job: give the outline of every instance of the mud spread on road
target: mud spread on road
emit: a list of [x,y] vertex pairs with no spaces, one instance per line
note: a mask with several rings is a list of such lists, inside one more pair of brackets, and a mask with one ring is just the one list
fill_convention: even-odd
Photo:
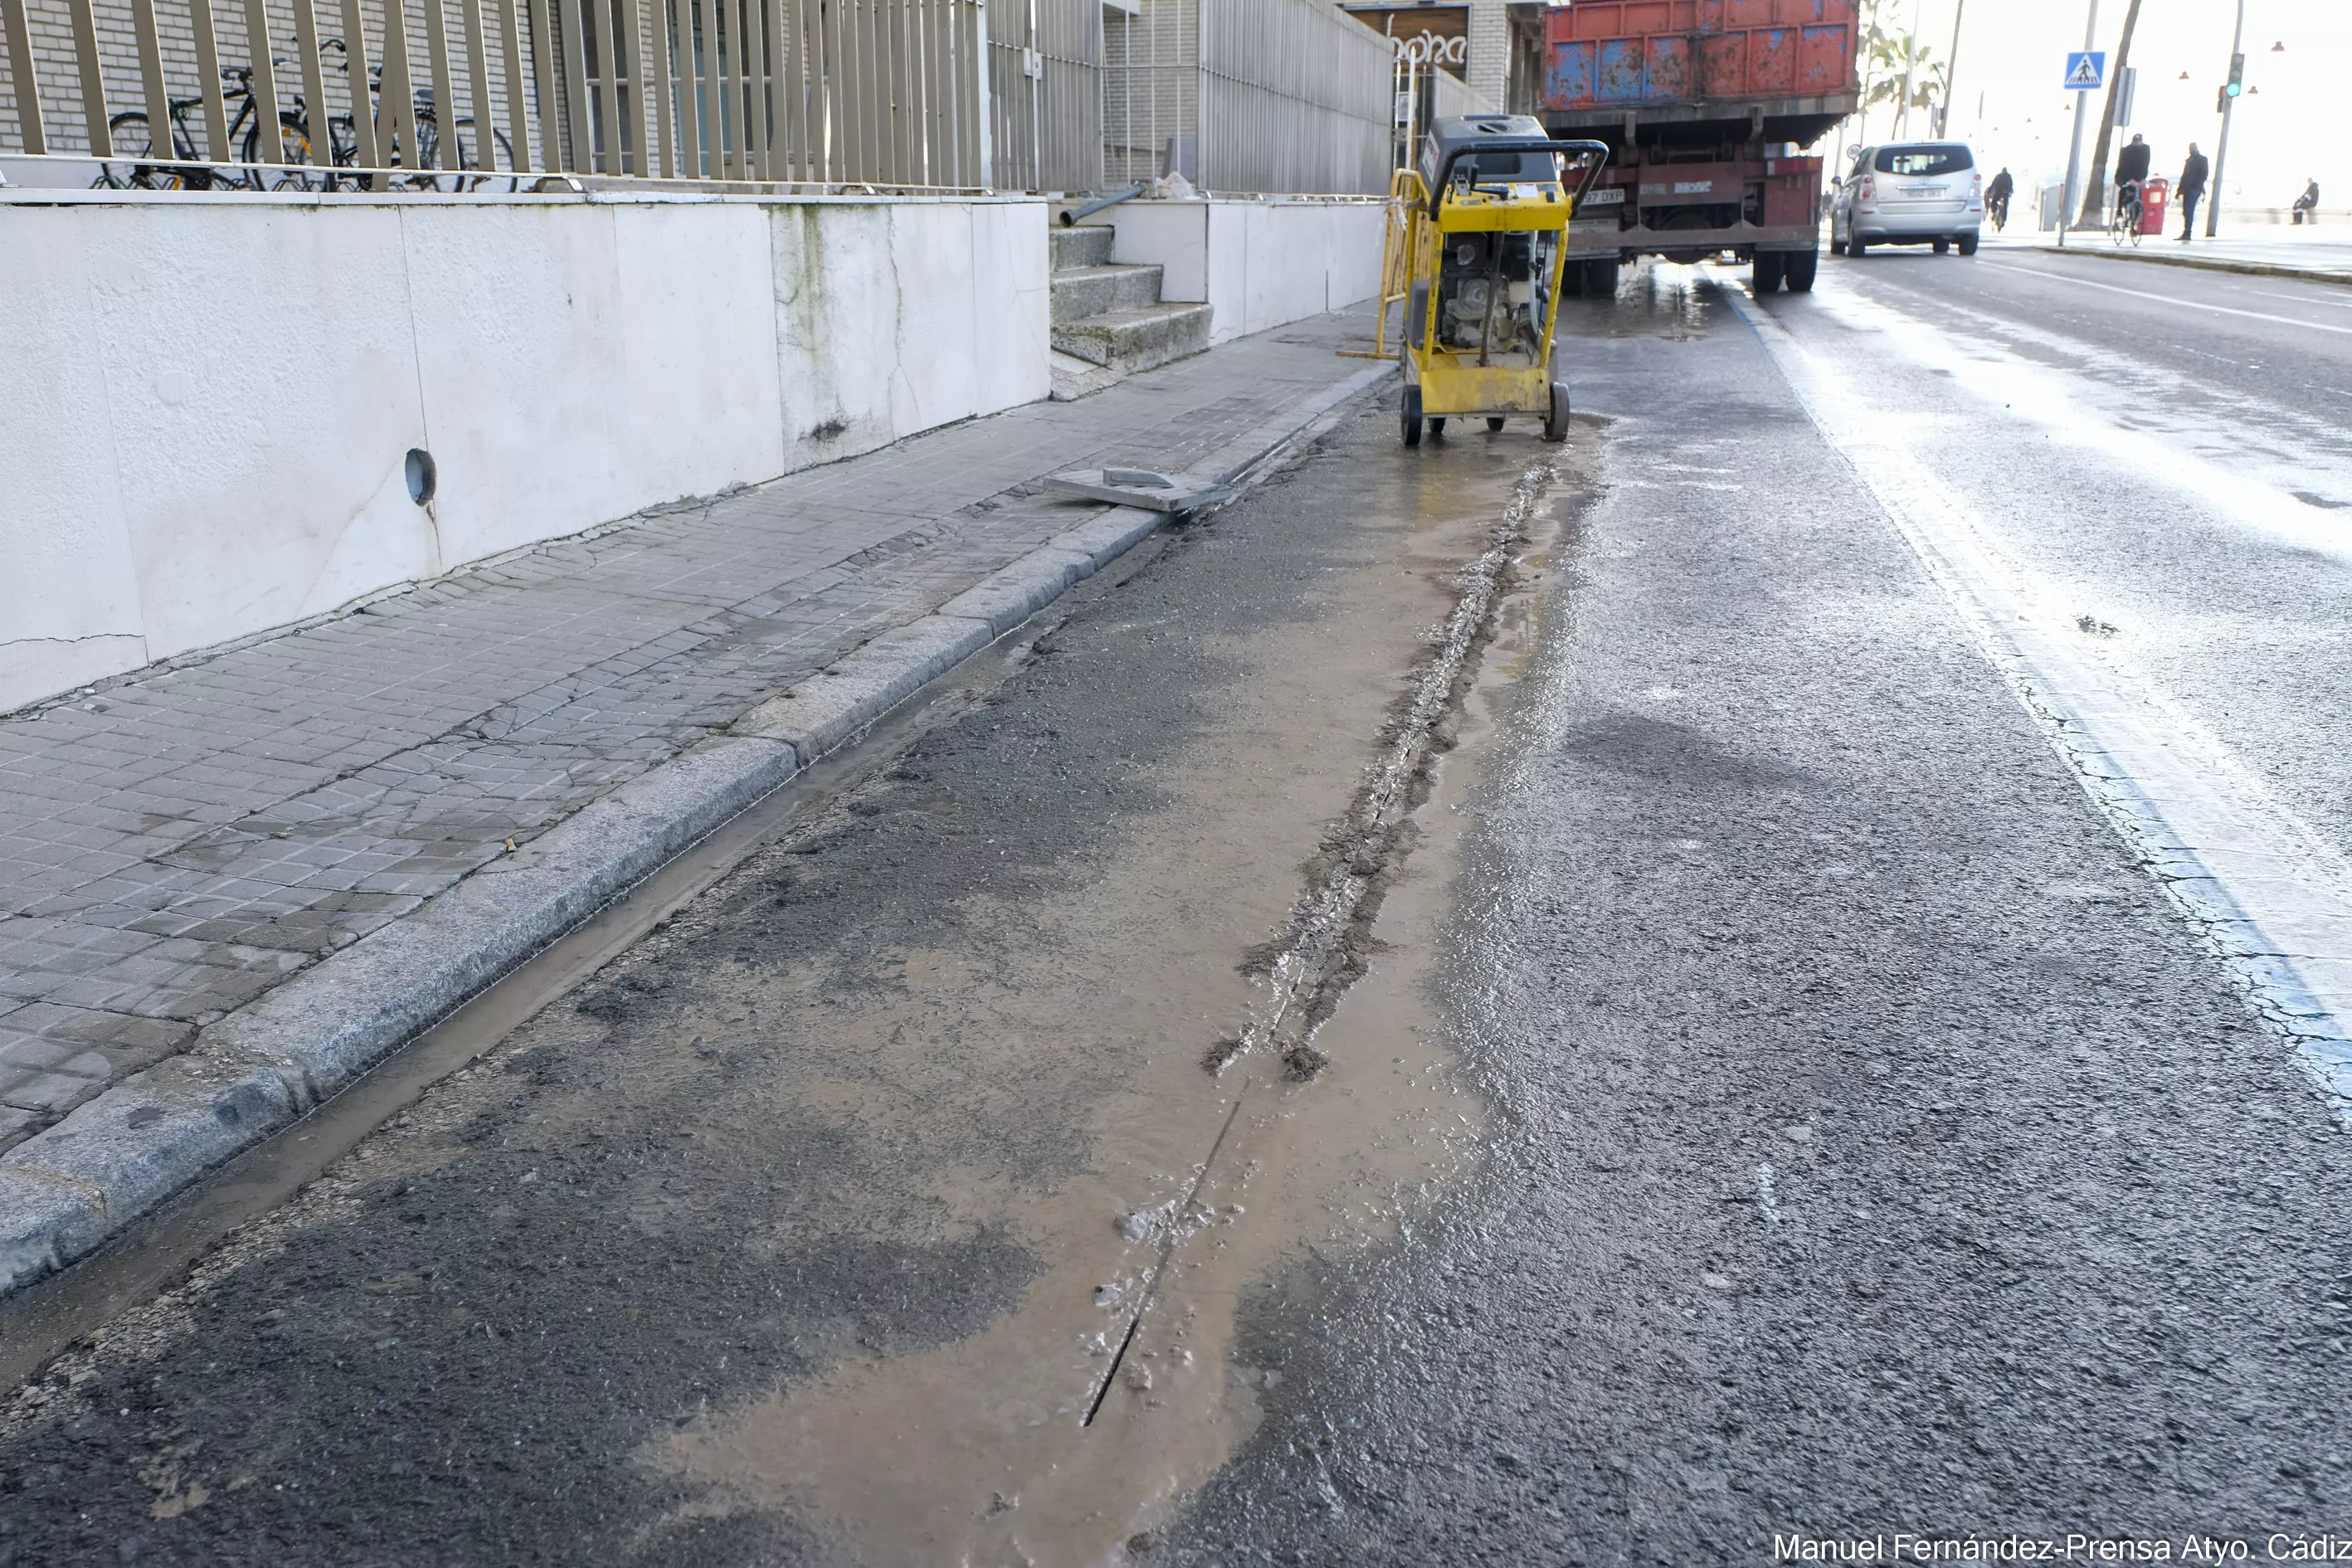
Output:
[[1325,1068],[1300,1083],[1274,1051],[1204,1074],[1202,1053],[1263,1004],[1263,965],[1429,662],[1432,643],[1531,459],[1583,462],[1589,430],[1561,458],[1520,429],[1399,453],[1391,405],[1352,415],[1297,466],[1097,585],[866,785],[768,849],[478,1067],[444,1084],[307,1191],[16,1400],[0,1432],[7,1546],[35,1560],[658,1562],[1105,1560],[1167,1517],[1249,1430],[1267,1374],[1231,1357],[1235,1311],[1286,1257],[1342,1255],[1408,1228],[1475,1157],[1483,1120],[1427,1001],[1432,942],[1450,906],[1454,813],[1486,730],[1486,688],[1511,677],[1550,521],[1538,510],[1473,682],[1448,682],[1462,746],[1417,770],[1418,807],[1374,872],[1365,969],[1312,1036]]

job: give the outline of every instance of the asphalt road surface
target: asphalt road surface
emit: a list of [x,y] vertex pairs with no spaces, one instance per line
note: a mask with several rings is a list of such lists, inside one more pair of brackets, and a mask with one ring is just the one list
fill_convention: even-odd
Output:
[[1564,353],[1584,414],[1565,448],[1479,427],[1404,452],[1390,391],[1238,503],[1155,542],[934,696],[713,889],[0,1408],[0,1563],[1756,1563],[1794,1537],[1977,1536],[2247,1539],[2349,1532],[2352,1146],[2327,1102],[2108,820],[1792,386],[1766,324],[1868,395],[1920,461],[2010,529],[2009,542],[2330,835],[2343,835],[2344,517],[2352,352],[2325,290],[1991,253],[1826,264],[1817,293],[1750,303],[1706,269],[1641,268],[1612,302],[1581,301]]

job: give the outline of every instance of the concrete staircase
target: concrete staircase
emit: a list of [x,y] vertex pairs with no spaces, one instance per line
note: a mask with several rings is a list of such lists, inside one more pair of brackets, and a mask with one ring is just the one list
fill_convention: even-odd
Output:
[[1212,309],[1207,303],[1162,303],[1160,298],[1163,269],[1158,266],[1117,265],[1109,261],[1116,232],[1109,225],[1051,228],[1051,340],[1055,399],[1068,402],[1133,374],[1202,351],[1208,346]]

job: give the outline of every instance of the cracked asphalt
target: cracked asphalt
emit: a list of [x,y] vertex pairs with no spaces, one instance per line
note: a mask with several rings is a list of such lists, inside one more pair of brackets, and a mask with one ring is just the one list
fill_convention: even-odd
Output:
[[[1565,449],[1516,428],[1401,449],[1391,389],[1236,505],[1151,543],[963,676],[728,877],[334,1166],[0,1406],[0,1563],[1731,1564],[1771,1562],[1775,1537],[2165,1537],[2344,1532],[2352,1435],[2351,1149],[2326,1105],[2076,781],[1706,275],[1661,267],[1579,310],[1565,353],[1584,416]],[[1326,1065],[1302,1083],[1265,1053],[1201,1066],[1240,1026],[1346,816],[1516,481],[1552,467],[1410,819],[1369,862],[1360,972],[1313,1037]]]

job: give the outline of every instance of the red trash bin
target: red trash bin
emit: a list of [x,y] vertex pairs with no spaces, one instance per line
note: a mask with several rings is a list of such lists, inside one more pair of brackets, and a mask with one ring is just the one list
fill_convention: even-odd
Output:
[[2154,176],[2144,181],[2142,186],[2140,232],[2143,236],[2160,236],[2165,230],[2168,202],[2169,182],[2162,176]]

